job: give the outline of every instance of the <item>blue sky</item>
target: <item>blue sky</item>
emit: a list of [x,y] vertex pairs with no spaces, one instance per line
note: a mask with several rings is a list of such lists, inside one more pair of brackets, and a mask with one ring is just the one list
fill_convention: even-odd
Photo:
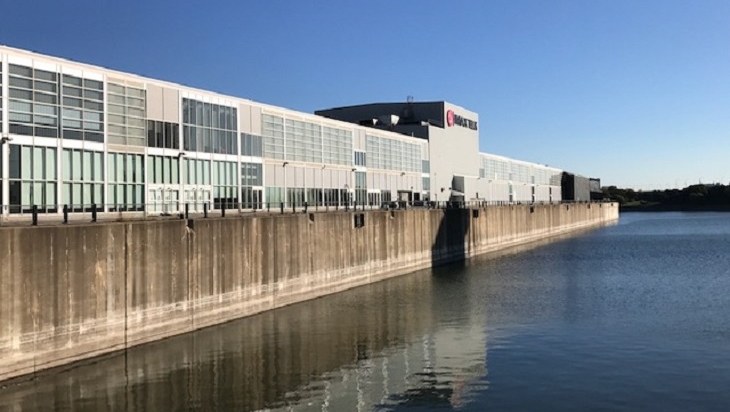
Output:
[[447,100],[480,114],[481,151],[547,164],[601,179],[603,184],[656,190],[700,182],[730,183],[730,1],[624,0],[489,0],[317,1],[142,1],[132,0],[44,1],[24,0],[4,3],[0,39],[2,44],[202,88],[303,111],[375,101],[404,101],[409,94],[417,100]]

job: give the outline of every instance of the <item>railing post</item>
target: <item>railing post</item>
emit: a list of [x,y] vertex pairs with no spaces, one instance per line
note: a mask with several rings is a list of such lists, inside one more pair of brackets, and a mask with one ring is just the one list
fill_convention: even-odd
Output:
[[33,226],[37,226],[38,224],[38,206],[34,204],[33,206],[32,204],[32,224]]
[[97,222],[97,206],[96,204],[92,204],[92,222]]
[[65,224],[69,223],[68,222],[69,206],[66,204],[64,204],[63,207],[63,223]]

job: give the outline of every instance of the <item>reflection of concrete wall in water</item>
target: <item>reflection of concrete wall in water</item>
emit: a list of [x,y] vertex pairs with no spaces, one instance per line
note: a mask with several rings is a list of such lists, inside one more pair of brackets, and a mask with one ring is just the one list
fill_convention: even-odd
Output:
[[[225,399],[240,399],[236,410],[273,408],[324,392],[324,388],[308,388],[309,381],[327,378],[335,387],[339,378],[349,391],[357,374],[361,380],[379,358],[387,358],[391,366],[396,366],[388,385],[394,393],[405,383],[401,369],[406,361],[413,371],[422,370],[417,353],[421,337],[432,323],[431,278],[422,276],[405,276],[386,283],[377,283],[364,288],[315,300],[212,328],[133,348],[126,352],[63,372],[53,373],[0,390],[0,410],[53,410],[55,405],[67,405],[73,410],[79,407],[96,410],[84,396],[92,397],[99,410],[181,410],[198,405],[214,406]],[[356,393],[347,393],[348,402],[356,398]]]
[[304,214],[233,219],[200,219],[189,229],[184,221],[163,221],[72,226],[0,228],[0,310],[0,380],[193,330],[300,301],[362,285],[445,262],[612,221],[618,218],[617,205],[581,205],[496,206],[481,210],[431,210],[383,211],[365,213],[365,226],[355,227],[352,213]]
[[[53,410],[56,406],[105,410],[179,410],[197,406],[214,405],[221,409],[254,410],[264,409],[306,411],[335,411],[368,410],[379,404],[397,403],[404,394],[412,396],[431,389],[436,382],[425,377],[434,370],[456,370],[451,356],[466,355],[440,346],[439,342],[460,342],[480,355],[482,365],[486,350],[484,336],[463,330],[448,329],[429,331],[439,310],[432,300],[435,295],[430,276],[408,276],[389,282],[264,314],[222,326],[131,349],[127,353],[16,385],[0,392],[0,410]],[[223,405],[226,400],[235,404]]]

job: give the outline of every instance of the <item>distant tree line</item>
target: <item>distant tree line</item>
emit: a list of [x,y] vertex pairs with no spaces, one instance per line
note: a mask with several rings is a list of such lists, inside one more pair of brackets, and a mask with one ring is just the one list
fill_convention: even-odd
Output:
[[707,210],[730,210],[730,186],[718,184],[698,184],[688,186],[682,189],[675,189],[644,191],[636,191],[632,189],[624,189],[613,186],[603,187],[602,191],[605,198],[619,202],[622,210],[672,211]]

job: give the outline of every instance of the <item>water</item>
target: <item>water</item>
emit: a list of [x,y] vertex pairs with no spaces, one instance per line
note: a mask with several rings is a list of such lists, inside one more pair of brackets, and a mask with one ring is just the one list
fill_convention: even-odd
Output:
[[425,271],[167,340],[0,389],[0,410],[25,411],[37,410],[140,411],[184,410],[239,411],[257,410],[306,411],[504,411],[521,410],[562,411],[727,410],[730,406],[730,233],[730,214],[624,213],[618,225],[499,256],[478,257],[463,264]]

